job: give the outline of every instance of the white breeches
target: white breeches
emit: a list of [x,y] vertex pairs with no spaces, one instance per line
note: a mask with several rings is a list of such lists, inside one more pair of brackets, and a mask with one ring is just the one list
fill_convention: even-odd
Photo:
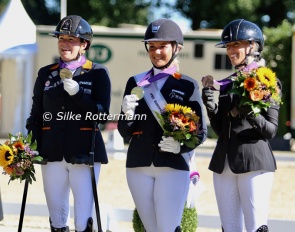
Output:
[[217,202],[222,225],[225,232],[242,232],[244,225],[247,232],[255,232],[261,225],[267,225],[267,219],[269,207],[269,202],[272,186],[274,174],[273,172],[261,171],[256,171],[240,174],[235,174],[230,170],[227,159],[226,160],[223,174],[213,173],[213,178],[216,198]]
[[[87,221],[89,217],[92,217],[92,212],[94,203],[93,196],[90,167],[84,164],[78,164],[72,165],[64,160],[60,162],[50,162],[46,165],[42,165],[42,174],[45,194],[48,208],[53,227],[58,228],[66,227],[68,225],[69,211],[69,206],[70,190],[72,190],[74,202],[74,215],[75,231],[85,231]],[[101,164],[96,162],[94,166],[96,183],[97,185],[99,176]]]
[[190,172],[188,171],[178,170],[167,167],[155,167],[152,165],[149,167],[127,168],[126,172],[127,176],[128,185],[137,209],[141,219],[147,232],[174,232],[176,227],[180,225],[183,211],[188,192],[190,180]]

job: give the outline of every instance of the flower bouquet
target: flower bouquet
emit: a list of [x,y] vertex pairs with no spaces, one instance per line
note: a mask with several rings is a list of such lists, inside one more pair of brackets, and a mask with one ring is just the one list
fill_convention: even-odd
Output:
[[243,105],[247,105],[251,106],[251,108],[255,115],[258,115],[263,108],[266,111],[271,105],[282,104],[281,97],[281,92],[277,84],[276,74],[270,69],[266,67],[260,67],[247,71],[238,71],[236,76],[232,78],[233,84],[233,88],[229,93],[234,93],[240,95],[240,102],[239,106]]
[[9,139],[5,143],[0,145],[0,166],[2,166],[4,171],[3,174],[6,174],[10,176],[9,182],[18,179],[22,182],[22,180],[27,180],[31,185],[32,180],[36,180],[35,176],[34,162],[40,162],[44,159],[38,155],[38,153],[36,150],[37,146],[36,142],[32,143],[32,133],[29,133],[25,138],[22,133],[18,133],[15,135],[9,134]]
[[200,143],[198,136],[199,130],[199,117],[195,113],[190,107],[182,106],[178,104],[167,104],[164,110],[160,113],[156,112],[156,114],[159,119],[161,124],[164,131],[164,136],[174,137],[174,140],[179,141],[181,145],[185,145],[190,148],[193,148]]

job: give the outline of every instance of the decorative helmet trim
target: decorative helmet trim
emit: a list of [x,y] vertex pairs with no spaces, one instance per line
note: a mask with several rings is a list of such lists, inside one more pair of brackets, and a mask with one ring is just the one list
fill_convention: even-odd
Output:
[[179,26],[173,21],[172,20],[163,18],[163,19],[156,20],[149,24],[149,25],[145,33],[144,39],[143,42],[158,41],[174,41],[179,44],[183,45],[183,35],[181,30]]
[[227,43],[238,41],[253,41],[258,43],[259,47],[258,52],[262,52],[264,44],[264,39],[263,34],[260,28],[255,24],[249,21],[247,21],[243,19],[236,19],[238,20],[234,20],[225,26],[221,36],[221,42],[215,45],[216,47],[225,48]]
[[91,44],[93,36],[93,32],[91,27],[86,20],[85,20],[81,17],[77,15],[70,15],[65,17],[58,23],[58,24],[54,32],[48,34],[52,36],[58,38],[58,36],[62,34],[67,35],[74,36],[80,38],[81,38],[87,41],[87,46],[85,50],[88,50]]

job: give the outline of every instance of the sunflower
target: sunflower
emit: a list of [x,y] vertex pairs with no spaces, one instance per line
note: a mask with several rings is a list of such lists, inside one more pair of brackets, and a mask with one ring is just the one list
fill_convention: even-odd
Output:
[[177,112],[175,113],[179,112],[181,106],[177,104],[168,104],[165,106],[165,110],[168,112]]
[[257,85],[256,79],[251,77],[247,77],[244,81],[244,87],[247,91],[251,92],[250,91],[254,90]]
[[168,104],[165,106],[165,110],[168,112],[173,112],[177,113],[182,112],[184,114],[191,113],[192,111],[192,109],[190,107],[182,106],[178,104]]
[[9,165],[13,162],[14,156],[12,149],[8,146],[4,144],[0,146],[0,166],[5,167]]
[[190,107],[184,106],[182,108],[182,112],[186,115],[187,114],[191,114],[192,113],[192,109]]
[[264,84],[268,87],[272,86],[276,86],[276,74],[270,69],[266,67],[260,67],[257,71],[258,80],[263,84]]

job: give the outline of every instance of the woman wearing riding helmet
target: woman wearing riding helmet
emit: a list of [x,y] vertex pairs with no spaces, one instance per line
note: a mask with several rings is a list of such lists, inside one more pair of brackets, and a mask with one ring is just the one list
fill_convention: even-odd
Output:
[[[207,129],[203,112],[201,97],[198,84],[195,80],[185,75],[178,73],[178,62],[177,57],[183,45],[183,35],[178,25],[170,19],[160,19],[151,23],[147,28],[144,38],[144,43],[153,67],[148,71],[129,78],[125,89],[121,112],[125,117],[121,117],[118,123],[119,133],[125,138],[131,138],[127,155],[126,170],[128,185],[140,217],[147,232],[181,232],[180,224],[190,182],[189,162],[194,149],[182,145],[171,137],[163,137],[163,130],[153,113],[167,103],[175,103],[192,108],[200,118],[199,138],[200,142],[206,140]],[[145,115],[145,120],[139,120],[138,115]],[[139,90],[136,94],[132,94],[135,87]],[[140,95],[144,96],[141,100]]]
[[[218,105],[214,101],[213,90],[209,87],[204,87],[202,91],[202,98],[206,107],[211,126],[217,135],[218,139],[209,167],[213,174],[214,188],[223,230],[226,232],[242,232],[245,225],[247,232],[268,232],[267,222],[268,208],[274,173],[276,169],[276,162],[268,140],[275,136],[278,128],[279,105],[273,105],[266,110],[263,110],[256,118],[250,106],[243,106],[239,107],[239,99],[238,95],[227,92],[232,88],[232,83],[221,86]],[[233,66],[238,70],[249,70],[259,67],[261,61],[260,54],[263,49],[264,40],[262,32],[256,24],[242,19],[238,19],[229,23],[224,29],[221,37],[222,41],[215,46],[219,47],[226,48],[227,54]]]
[[[41,68],[38,73],[34,88],[31,113],[26,125],[28,130],[32,132],[37,142],[39,154],[48,161],[46,165],[42,165],[42,174],[45,194],[51,222],[51,231],[68,231],[69,203],[70,190],[72,190],[74,201],[74,217],[75,231],[92,232],[92,223],[93,195],[91,173],[87,161],[92,145],[92,138],[95,124],[96,126],[94,160],[94,169],[97,183],[102,163],[108,163],[107,156],[103,139],[98,127],[92,120],[87,118],[86,115],[103,114],[108,114],[110,105],[110,81],[107,68],[99,64],[91,62],[84,55],[85,50],[89,49],[93,34],[90,26],[82,17],[75,15],[71,15],[62,19],[58,24],[55,31],[49,34],[57,38],[58,51],[60,56],[59,61]],[[98,123],[105,123],[105,120],[98,120]],[[73,159],[76,164],[72,165]]]

